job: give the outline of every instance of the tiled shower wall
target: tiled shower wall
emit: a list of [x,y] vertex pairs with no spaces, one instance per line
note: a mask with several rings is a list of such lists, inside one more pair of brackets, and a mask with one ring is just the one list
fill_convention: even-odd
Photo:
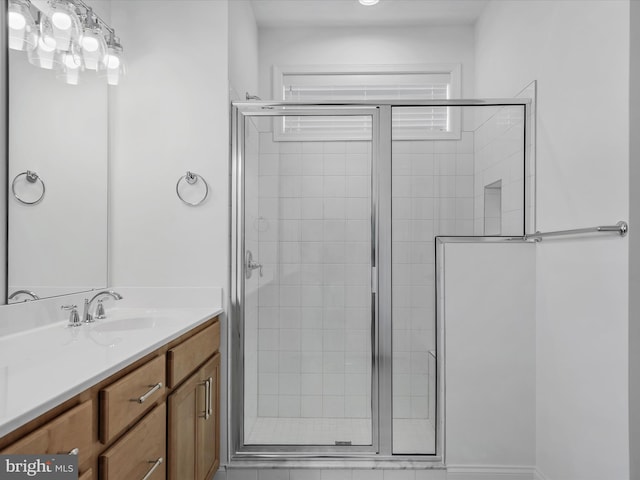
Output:
[[259,216],[256,222],[260,241],[256,259],[263,264],[264,276],[259,279],[258,318],[258,416],[263,417],[299,417],[364,418],[370,416],[371,340],[370,282],[371,148],[369,142],[273,142],[271,132],[264,131],[260,133],[259,174]]
[[[246,376],[247,417],[367,417],[370,412],[370,228],[370,178],[371,152],[369,142],[272,142],[271,125],[267,122],[247,140],[247,162],[259,162],[246,170],[247,247],[263,266],[264,277],[259,278],[257,270],[247,284]],[[435,350],[434,237],[438,235],[482,235],[484,214],[484,186],[502,179],[503,216],[502,234],[520,234],[522,227],[523,169],[523,118],[518,109],[496,108],[485,114],[475,131],[463,131],[459,140],[425,141],[394,141],[392,147],[393,279],[394,419],[426,419],[433,410],[434,379],[429,379],[429,352]]]
[[524,235],[523,228],[524,211],[523,207],[525,171],[524,166],[524,112],[522,106],[506,106],[498,109],[477,109],[479,125],[475,131],[475,194],[474,235],[484,235],[484,221],[485,215],[484,188],[499,181],[502,181],[501,201],[501,235]]
[[[258,412],[257,394],[258,376],[258,294],[259,282],[257,272],[245,281],[245,297],[244,301],[245,315],[245,407],[245,427],[249,432],[252,428]],[[259,152],[259,131],[253,119],[248,119],[245,128],[245,193],[244,197],[245,221],[245,249],[254,252],[258,252],[260,236],[258,221],[259,217],[259,198],[258,194],[259,178],[258,172]]]
[[434,411],[435,376],[429,377],[429,352],[435,350],[435,255],[434,236],[439,235],[473,235],[473,208],[474,140],[472,132],[462,132],[460,140],[424,141],[393,141],[392,146],[392,190],[393,360],[393,399],[394,419],[428,419],[430,410]]

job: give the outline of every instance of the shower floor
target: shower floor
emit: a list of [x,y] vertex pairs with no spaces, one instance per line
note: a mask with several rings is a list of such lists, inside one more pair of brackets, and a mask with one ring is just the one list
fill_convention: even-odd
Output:
[[[245,444],[250,445],[335,445],[335,441],[351,441],[353,445],[371,445],[371,419],[318,418],[261,417],[256,419],[253,427],[245,439]],[[394,453],[405,454],[422,454],[435,452],[435,434],[434,429],[430,421],[426,419],[395,419],[393,423]]]

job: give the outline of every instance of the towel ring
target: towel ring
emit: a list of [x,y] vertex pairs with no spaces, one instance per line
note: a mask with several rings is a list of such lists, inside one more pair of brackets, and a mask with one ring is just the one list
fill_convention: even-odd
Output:
[[[35,172],[27,170],[27,171],[19,173],[12,182],[12,192],[15,198],[21,203],[27,205],[35,205],[42,201],[44,197],[46,189],[44,182],[40,176]],[[31,184],[35,183],[39,181],[42,187],[42,192],[36,200],[32,201],[28,201],[22,198],[16,193],[15,186],[18,179],[24,175],[26,179]]]
[[[208,196],[209,192],[209,187],[207,182],[201,175],[187,171],[184,176],[180,177],[176,185],[176,193],[179,199],[184,203],[190,206],[197,206],[201,204],[205,201]],[[205,187],[205,192],[203,197],[198,201],[193,203],[188,201],[184,199],[180,193],[179,188],[180,184],[183,180],[190,185],[194,185],[200,180],[202,181]]]

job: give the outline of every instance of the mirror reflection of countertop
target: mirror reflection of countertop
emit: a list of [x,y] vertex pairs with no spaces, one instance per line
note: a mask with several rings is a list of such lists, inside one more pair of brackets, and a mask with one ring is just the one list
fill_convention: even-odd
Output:
[[108,311],[108,318],[78,327],[67,327],[67,322],[58,322],[21,332],[0,337],[0,437],[3,436],[104,379],[222,312],[218,307],[199,307],[195,308],[113,308]]

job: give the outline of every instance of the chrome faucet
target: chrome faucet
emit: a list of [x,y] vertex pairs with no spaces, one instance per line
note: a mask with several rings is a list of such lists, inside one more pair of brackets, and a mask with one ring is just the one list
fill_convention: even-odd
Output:
[[8,297],[8,300],[12,300],[19,295],[23,294],[30,297],[32,299],[26,298],[23,300],[24,302],[32,300],[37,300],[40,298],[33,291],[25,290],[18,290],[14,292]]
[[[84,306],[82,318],[84,323],[91,323],[95,321],[94,316],[90,310],[92,305],[95,300],[103,296],[109,296],[116,300],[121,300],[123,297],[118,293],[112,290],[104,290],[95,294],[90,300],[85,298],[84,302]],[[101,299],[98,302],[98,307],[96,307],[96,318],[101,319],[106,318],[103,305]]]

